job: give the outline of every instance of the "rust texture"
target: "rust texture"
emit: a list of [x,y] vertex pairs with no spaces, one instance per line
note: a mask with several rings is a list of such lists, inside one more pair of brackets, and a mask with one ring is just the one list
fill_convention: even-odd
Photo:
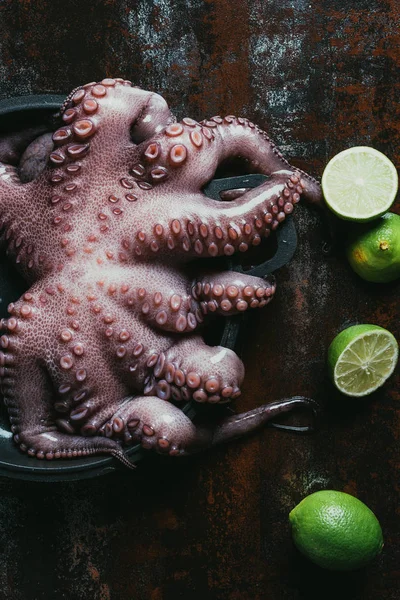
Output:
[[[337,332],[355,322],[373,322],[388,328],[400,339],[398,300],[400,282],[382,286],[365,284],[351,272],[340,249],[326,256],[322,251],[325,233],[318,216],[301,206],[295,216],[300,242],[293,262],[278,273],[278,291],[273,304],[250,320],[242,353],[247,371],[240,409],[245,410],[265,401],[301,393],[316,398],[324,408],[320,432],[305,438],[268,429],[251,438],[186,461],[149,458],[135,473],[123,472],[87,482],[46,485],[0,480],[0,599],[11,600],[159,600],[205,598],[212,600],[311,600],[315,599],[392,600],[399,598],[400,577],[399,438],[399,372],[378,392],[362,402],[345,399],[335,392],[325,373],[326,349]],[[346,147],[361,144],[375,146],[400,164],[399,41],[400,8],[397,0],[139,0],[102,0],[61,2],[57,0],[1,0],[0,7],[0,97],[47,92],[66,93],[76,85],[108,76],[123,76],[165,95],[179,118],[187,115],[199,119],[219,113],[245,115],[265,128],[295,164],[319,175],[329,158]],[[341,575],[324,572],[303,560],[292,546],[287,517],[294,505],[310,492],[329,488],[355,494],[375,511],[384,529],[385,551],[365,572]]]

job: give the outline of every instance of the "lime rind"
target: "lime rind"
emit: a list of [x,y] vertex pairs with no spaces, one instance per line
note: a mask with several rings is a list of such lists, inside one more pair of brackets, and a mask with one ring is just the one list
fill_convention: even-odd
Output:
[[358,230],[347,246],[346,251],[347,258],[352,269],[364,280],[376,283],[386,283],[394,280],[400,278],[400,216],[392,212],[387,212],[379,218],[375,220],[370,224]]
[[368,146],[358,146],[344,150],[332,158],[327,165],[322,176],[322,187],[326,203],[333,212],[342,219],[360,222],[372,220],[386,213],[393,203],[398,189],[398,178],[397,171],[394,165],[384,154]]
[[333,379],[336,386],[343,394],[353,397],[362,397],[370,394],[383,385],[392,374],[397,364],[399,353],[397,341],[391,333],[384,329],[376,327],[368,331],[364,331],[354,337],[337,357],[333,373]]
[[309,559],[321,567],[332,570],[347,571],[364,567],[381,552],[384,543],[382,531],[379,521],[370,508],[357,498],[346,493],[333,490],[321,490],[305,497],[289,514],[293,542],[300,552]]

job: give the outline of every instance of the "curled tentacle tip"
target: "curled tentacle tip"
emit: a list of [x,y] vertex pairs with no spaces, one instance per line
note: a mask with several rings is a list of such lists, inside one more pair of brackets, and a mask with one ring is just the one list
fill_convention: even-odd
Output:
[[307,425],[289,425],[277,423],[273,421],[269,422],[268,426],[281,430],[299,433],[312,433],[318,429],[318,423],[321,413],[321,407],[316,401],[310,398],[302,396],[294,396],[294,397],[282,400],[281,402],[286,403],[290,406],[294,406],[289,411],[300,410],[305,410],[310,412],[311,416],[311,423]]
[[112,450],[110,454],[126,467],[131,470],[135,470],[137,468],[135,464],[131,462],[124,452],[121,450]]

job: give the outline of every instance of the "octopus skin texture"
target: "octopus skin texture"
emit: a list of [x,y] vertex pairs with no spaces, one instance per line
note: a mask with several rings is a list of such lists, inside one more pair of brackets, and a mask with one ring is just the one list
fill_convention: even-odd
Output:
[[[211,267],[200,271],[195,260],[243,253],[269,236],[290,213],[301,197],[317,205],[321,200],[320,186],[315,179],[289,164],[264,132],[246,118],[216,116],[200,123],[188,117],[177,122],[162,96],[137,88],[124,79],[108,79],[74,89],[61,107],[58,128],[52,133],[29,131],[24,142],[17,136],[1,140],[0,149],[0,243],[27,283],[28,292],[8,307],[9,317],[2,320],[0,363],[1,387],[14,438],[21,451],[39,459],[54,459],[108,453],[125,461],[124,446],[140,443],[145,448],[172,455],[185,455],[252,431],[270,419],[308,401],[301,398],[279,401],[226,419],[214,425],[196,426],[180,409],[190,399],[198,403],[226,403],[239,396],[245,368],[236,354],[228,348],[207,346],[200,332],[210,313],[229,316],[266,305],[274,295],[275,282],[242,274]],[[219,202],[206,197],[202,189],[213,177],[218,167],[232,159],[241,160],[247,172],[266,174],[268,178],[260,187],[229,194],[229,201]]]

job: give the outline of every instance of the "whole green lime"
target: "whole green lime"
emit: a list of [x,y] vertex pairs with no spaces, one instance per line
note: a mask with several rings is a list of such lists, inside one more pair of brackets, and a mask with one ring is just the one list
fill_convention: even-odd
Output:
[[394,213],[388,212],[378,219],[363,227],[362,231],[355,236],[347,248],[347,258],[353,270],[363,279],[372,282],[390,282],[400,277],[400,216]]
[[331,490],[324,490],[312,494],[304,498],[289,514],[289,520],[291,524],[293,540],[299,551],[317,565],[327,569],[342,571],[358,569],[366,565],[381,552],[383,545],[382,531],[379,522],[371,510],[362,502],[353,496],[345,493]]

